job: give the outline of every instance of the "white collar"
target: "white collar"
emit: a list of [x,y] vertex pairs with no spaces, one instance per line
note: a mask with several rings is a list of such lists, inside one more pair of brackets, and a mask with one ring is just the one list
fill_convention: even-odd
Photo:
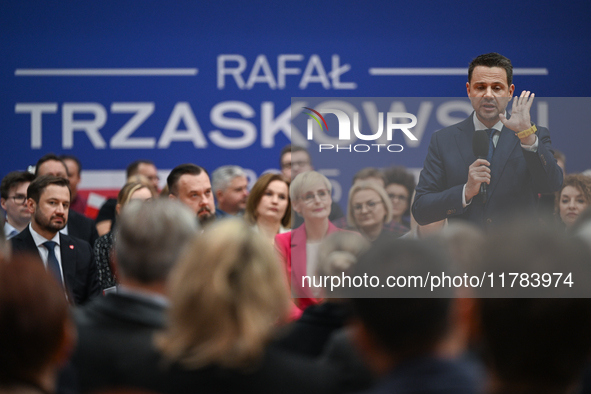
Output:
[[[473,114],[473,121],[475,129],[476,130],[485,130],[490,129],[484,125],[477,117],[475,111]],[[503,123],[499,120],[492,128],[498,131],[501,131],[503,127]],[[506,110],[504,113],[505,117],[507,115]]]
[[47,239],[36,232],[32,227],[31,223],[29,223],[29,229],[36,245],[38,247],[48,241],[51,241],[56,242],[59,246],[60,244],[60,235],[59,231],[56,233],[54,237],[50,240]]

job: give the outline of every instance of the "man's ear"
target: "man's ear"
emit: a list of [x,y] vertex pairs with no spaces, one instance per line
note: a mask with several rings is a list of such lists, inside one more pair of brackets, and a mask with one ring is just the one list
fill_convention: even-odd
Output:
[[221,201],[223,204],[223,196],[224,192],[222,190],[218,190],[214,193],[215,197],[215,198],[218,202],[218,205]]
[[118,203],[116,206],[115,210],[117,215],[120,215],[121,208],[121,204]]
[[169,194],[168,197],[170,200],[177,200],[177,197],[175,195],[171,194]]
[[0,205],[2,208],[3,209],[6,211],[6,199],[2,198],[0,198]]
[[27,205],[28,211],[32,214],[34,214],[36,209],[37,204],[36,203],[32,198],[29,198],[27,201]]
[[468,97],[470,97],[470,83],[468,82],[466,82],[466,86],[467,92]]

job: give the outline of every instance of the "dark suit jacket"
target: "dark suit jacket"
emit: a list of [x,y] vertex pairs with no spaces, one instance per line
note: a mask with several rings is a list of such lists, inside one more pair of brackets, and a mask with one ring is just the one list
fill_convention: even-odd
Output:
[[422,225],[448,218],[452,219],[464,219],[481,226],[492,224],[507,213],[517,213],[534,215],[539,193],[549,193],[557,191],[562,185],[563,175],[553,156],[549,131],[545,128],[539,127],[537,132],[538,142],[538,152],[530,152],[521,148],[520,141],[512,130],[503,127],[491,163],[491,182],[487,188],[488,201],[484,205],[477,195],[465,209],[462,205],[462,189],[468,178],[469,166],[476,160],[472,148],[472,138],[475,131],[472,115],[465,120],[455,125],[443,129],[433,134],[417,188],[412,210],[415,220]]
[[[77,306],[85,303],[91,298],[101,294],[101,288],[98,279],[96,266],[90,245],[86,242],[60,233],[60,247],[62,267],[66,290],[70,297]],[[39,253],[28,226],[23,231],[11,239],[13,250],[16,252],[29,252],[39,256]]]
[[289,393],[323,394],[332,392],[334,373],[330,367],[319,367],[311,361],[302,360],[270,348],[260,364],[248,371],[239,371],[211,366],[193,370],[187,370],[176,364],[166,364],[154,345],[154,334],[165,324],[165,310],[161,305],[120,293],[110,293],[75,311],[74,315],[79,335],[78,346],[72,359],[72,364],[77,371],[80,392],[120,387],[133,387],[159,393],[189,394],[196,393]]
[[68,235],[74,237],[81,239],[89,243],[93,248],[95,242],[98,238],[98,234],[95,223],[93,220],[86,217],[82,215],[77,212],[70,209],[68,215],[68,221],[67,225],[68,231]]
[[109,293],[104,297],[100,297],[83,307],[76,310],[74,316],[78,331],[78,346],[72,358],[72,365],[77,374],[79,389],[82,393],[106,388],[138,384],[150,386],[150,379],[156,378],[156,374],[150,373],[142,366],[144,362],[153,367],[155,354],[152,344],[153,333],[164,326],[165,318],[165,308],[157,303],[127,295],[116,293]]

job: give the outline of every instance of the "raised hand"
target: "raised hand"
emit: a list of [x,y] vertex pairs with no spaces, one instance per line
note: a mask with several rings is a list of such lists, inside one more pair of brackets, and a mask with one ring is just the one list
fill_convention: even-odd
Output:
[[530,111],[535,95],[533,92],[530,96],[530,91],[523,91],[519,97],[514,97],[511,114],[511,118],[507,119],[504,114],[499,114],[499,117],[502,123],[508,128],[512,130],[516,133],[518,133],[531,127],[531,122]]

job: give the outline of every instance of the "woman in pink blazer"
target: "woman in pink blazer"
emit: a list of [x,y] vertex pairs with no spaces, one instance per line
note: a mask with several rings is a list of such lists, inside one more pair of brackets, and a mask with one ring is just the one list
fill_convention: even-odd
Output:
[[278,234],[275,239],[275,245],[279,252],[285,267],[287,275],[291,284],[292,295],[295,299],[296,304],[302,311],[309,305],[318,303],[321,299],[321,288],[308,285],[312,280],[303,277],[312,277],[316,274],[317,260],[317,251],[321,241],[329,234],[342,230],[333,225],[328,218],[330,214],[332,201],[331,195],[332,189],[330,181],[323,175],[314,171],[300,173],[292,182],[290,188],[290,193],[293,209],[304,218],[304,224],[288,233]]

